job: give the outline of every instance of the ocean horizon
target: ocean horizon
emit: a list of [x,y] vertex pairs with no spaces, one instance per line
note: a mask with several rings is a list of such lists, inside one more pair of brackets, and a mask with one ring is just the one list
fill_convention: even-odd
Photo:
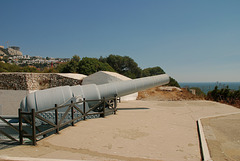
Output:
[[187,88],[197,87],[199,88],[206,94],[210,91],[214,90],[215,86],[218,86],[218,89],[226,88],[228,86],[229,89],[235,90],[239,90],[240,88],[240,82],[182,82],[178,84],[182,87],[180,88],[189,87]]

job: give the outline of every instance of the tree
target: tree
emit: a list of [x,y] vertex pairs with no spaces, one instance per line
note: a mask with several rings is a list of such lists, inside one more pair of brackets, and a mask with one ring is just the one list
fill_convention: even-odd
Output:
[[36,67],[32,66],[23,66],[25,67],[21,67],[20,72],[32,72],[36,73],[39,72]]
[[68,72],[64,72],[66,67],[68,63],[69,62],[64,62],[66,63],[61,63],[56,66],[56,68],[55,68],[58,73],[66,73]]
[[4,63],[0,62],[0,72],[8,72],[6,67],[6,63]]
[[21,70],[21,68],[15,64],[4,63],[0,62],[0,72],[17,72]]
[[0,72],[38,72],[37,68],[32,66],[24,66],[22,67],[15,64],[4,63],[0,62]]
[[75,55],[71,58],[70,62],[69,62],[64,66],[60,66],[62,67],[60,72],[65,73],[77,73],[78,69],[78,65],[80,61],[80,57],[76,55]]
[[170,82],[166,85],[171,86],[179,87],[180,89],[180,85],[179,84],[174,78],[170,77]]
[[43,73],[58,73],[58,70],[55,68],[51,68],[45,67],[43,71]]
[[[156,75],[165,74],[164,70],[158,66],[156,67],[147,68],[142,71],[142,75],[143,77],[152,76]],[[171,86],[175,86],[180,88],[180,86],[178,82],[174,79],[171,77],[170,76],[170,80],[168,84],[166,85]]]
[[116,72],[131,78],[137,78],[141,77],[141,72],[142,72],[141,68],[139,68],[137,63],[131,58],[127,56],[111,55],[109,55],[109,56],[105,58],[101,57],[100,56],[99,61],[103,62],[104,63],[108,63]]
[[79,63],[78,65],[77,72],[82,74],[89,75],[99,71],[112,71],[113,73],[114,69],[107,63],[100,62],[97,58],[92,58],[84,57]]
[[157,67],[147,68],[142,71],[142,76],[144,77],[156,75],[165,74],[165,73],[162,68],[161,69],[158,65]]
[[80,57],[78,55],[74,55],[71,60],[77,62],[79,62],[80,61]]

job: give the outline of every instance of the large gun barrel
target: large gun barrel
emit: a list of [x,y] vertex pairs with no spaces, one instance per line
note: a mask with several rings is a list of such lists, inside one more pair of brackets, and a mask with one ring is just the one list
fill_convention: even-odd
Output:
[[[153,76],[124,81],[115,82],[99,85],[91,84],[87,85],[67,86],[58,87],[41,90],[29,94],[21,101],[20,108],[24,111],[29,111],[32,109],[39,111],[47,109],[55,106],[55,104],[62,105],[69,103],[73,99],[76,103],[79,98],[84,98],[87,100],[96,100],[104,98],[113,97],[115,96],[120,97],[146,89],[157,86],[163,85],[169,83],[169,76],[165,74]],[[92,107],[93,103],[88,103],[88,107]]]

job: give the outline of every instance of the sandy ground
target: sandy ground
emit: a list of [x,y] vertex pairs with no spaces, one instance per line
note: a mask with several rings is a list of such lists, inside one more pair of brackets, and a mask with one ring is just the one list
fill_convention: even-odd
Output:
[[40,158],[61,159],[84,160],[110,160],[114,161],[119,160],[127,160],[131,161],[136,160],[143,161],[148,160],[153,161],[157,160],[164,161],[200,161],[201,159],[198,136],[196,122],[199,118],[208,116],[228,113],[239,112],[239,109],[226,105],[214,102],[206,101],[131,101],[118,104],[118,108],[117,115],[112,115],[105,118],[94,119],[80,122],[73,127],[69,127],[63,130],[57,135],[52,135],[38,142],[37,147],[27,145],[6,149],[0,151],[0,156],[27,157]]

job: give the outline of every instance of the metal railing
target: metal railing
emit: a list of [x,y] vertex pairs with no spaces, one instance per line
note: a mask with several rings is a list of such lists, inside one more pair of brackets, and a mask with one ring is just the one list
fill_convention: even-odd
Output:
[[[4,123],[9,127],[11,128],[9,129],[13,129],[16,133],[19,133],[19,129],[14,126],[13,124],[8,121],[9,120],[14,119],[18,119],[18,117],[14,116],[0,116],[0,120]],[[18,142],[18,140],[12,136],[10,136],[12,135],[8,133],[1,129],[0,128],[0,133],[11,140],[14,141]]]
[[[19,124],[19,128],[14,127],[13,125],[0,116],[0,119],[8,125],[19,133],[19,144],[24,144],[24,138],[28,138],[32,143],[32,145],[36,145],[38,138],[44,138],[48,134],[58,134],[60,130],[70,125],[74,126],[75,123],[84,120],[88,119],[92,115],[97,115],[104,118],[108,114],[116,114],[117,108],[117,100],[116,96],[111,98],[105,98],[98,100],[86,100],[84,97],[80,102],[75,102],[71,101],[71,103],[66,105],[58,106],[56,103],[54,107],[39,111],[35,111],[35,109],[33,109],[29,112],[22,111],[22,109],[19,109],[18,114]],[[42,116],[45,114],[49,112],[54,115],[54,122]],[[18,140],[12,137],[6,133],[0,130],[0,132],[11,140],[18,141]],[[85,104],[90,102],[95,102],[96,104],[90,108],[85,108],[89,106]],[[24,130],[23,124],[27,124],[31,130]],[[67,109],[61,110],[65,112],[58,112],[65,107]],[[44,124],[46,128],[40,128]],[[81,104],[81,109],[79,105],[79,104]],[[67,116],[71,116],[70,118]],[[58,116],[61,115],[61,117]]]

